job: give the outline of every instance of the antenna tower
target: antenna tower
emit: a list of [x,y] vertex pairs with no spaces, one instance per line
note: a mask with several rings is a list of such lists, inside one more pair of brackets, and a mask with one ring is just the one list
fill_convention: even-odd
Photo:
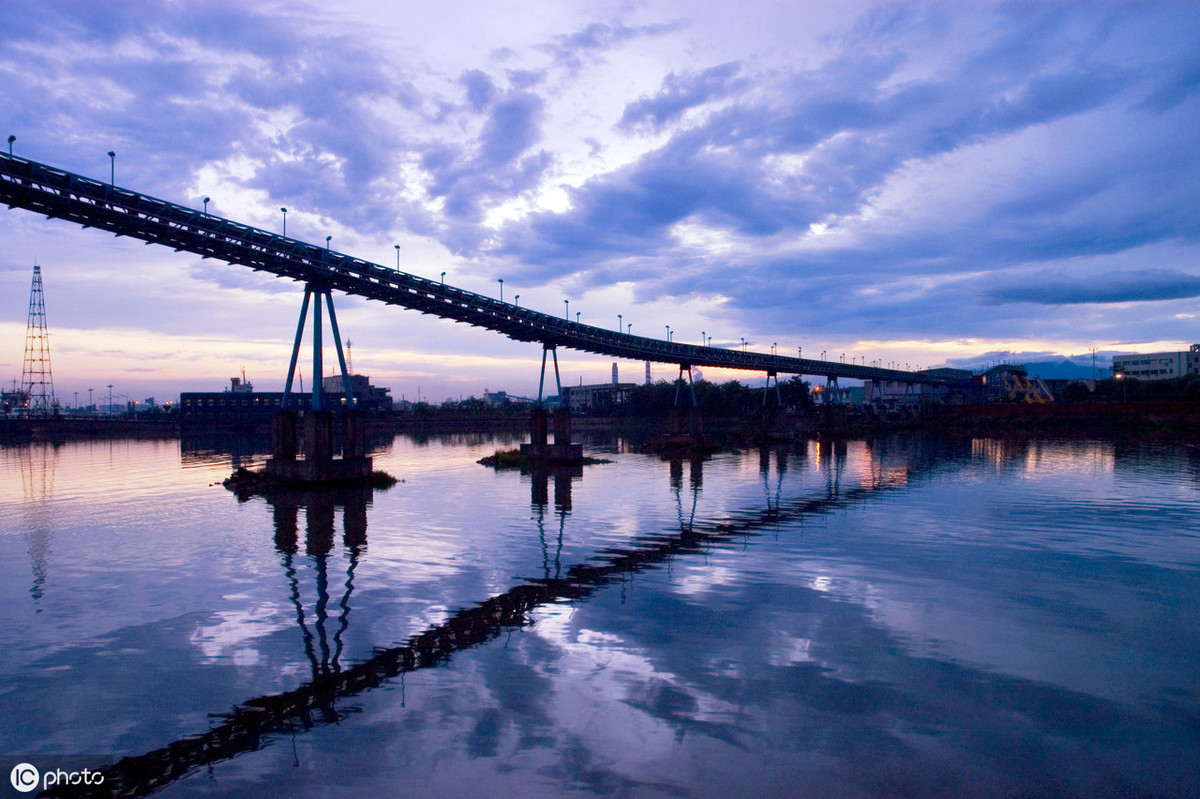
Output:
[[34,264],[27,326],[27,333],[23,365],[22,386],[28,396],[28,414],[50,414],[54,412],[57,404],[54,395],[43,288],[40,265]]

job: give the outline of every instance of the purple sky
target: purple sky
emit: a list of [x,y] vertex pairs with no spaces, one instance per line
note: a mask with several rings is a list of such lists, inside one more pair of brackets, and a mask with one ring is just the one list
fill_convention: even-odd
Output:
[[[1051,358],[1181,348],[1200,339],[1200,146],[1200,4],[1187,2],[873,3],[473,3],[403,4],[378,1],[333,4],[43,2],[0,5],[0,85],[5,135],[17,135],[13,153],[106,179],[113,149],[117,184],[195,207],[278,232],[286,205],[288,234],[394,267],[398,242],[403,270],[493,295],[552,312],[616,328],[618,313],[638,333],[698,343],[703,329],[721,346],[751,347],[924,366]],[[244,367],[258,389],[281,388],[302,293],[296,284],[7,209],[0,216],[0,379],[20,378],[32,263],[42,264],[59,399],[110,383],[133,398],[220,387]],[[539,348],[394,308],[338,297],[339,322],[353,345],[353,366],[401,397],[536,392]],[[611,361],[563,352],[564,380],[606,381]],[[642,364],[622,363],[622,378],[641,379]]]

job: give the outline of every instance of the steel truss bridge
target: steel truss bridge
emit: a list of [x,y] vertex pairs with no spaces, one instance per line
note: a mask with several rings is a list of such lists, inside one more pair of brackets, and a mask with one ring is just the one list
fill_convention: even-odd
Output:
[[676,364],[682,369],[708,367],[763,372],[769,376],[788,374],[961,387],[970,382],[922,373],[673,342],[609,330],[526,308],[333,251],[328,248],[273,233],[10,154],[0,153],[0,202],[40,214],[191,253],[329,289],[336,290],[494,331],[517,341],[541,343],[545,349],[564,348],[618,358]]

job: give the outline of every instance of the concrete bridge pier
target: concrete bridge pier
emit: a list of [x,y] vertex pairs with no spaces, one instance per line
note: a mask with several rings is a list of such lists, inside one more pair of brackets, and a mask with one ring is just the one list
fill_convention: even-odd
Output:
[[[272,418],[273,455],[266,463],[266,476],[285,482],[315,483],[354,480],[370,477],[373,472],[372,459],[366,456],[365,418],[355,407],[353,392],[343,351],[331,294],[329,287],[309,282],[306,286],[285,387],[283,408]],[[342,415],[342,431],[343,457],[335,459],[334,412],[326,408],[323,389],[322,301],[328,309],[330,326],[338,356],[347,405]],[[291,390],[310,304],[313,312],[312,350],[314,380],[311,409],[298,414],[290,409]],[[301,429],[302,453],[297,446],[297,420]]]
[[521,446],[521,453],[536,460],[551,461],[575,461],[583,458],[582,445],[571,443],[571,419],[569,407],[564,406],[555,410],[553,416],[554,444],[548,443],[549,423],[549,413],[543,404],[543,396],[547,357],[547,353],[552,354],[556,382],[559,397],[563,399],[563,395],[555,344],[544,344],[537,405],[531,413],[531,441]]
[[834,433],[846,430],[848,424],[847,407],[840,402],[840,393],[836,375],[827,376],[825,391],[825,402],[822,408],[821,430]]
[[[785,440],[789,438],[787,430],[782,397],[776,371],[768,371],[763,393],[763,402],[759,413],[757,438],[761,441]],[[772,394],[772,379],[774,383],[774,404],[770,401]]]
[[[703,437],[703,416],[696,396],[691,364],[679,364],[679,374],[677,378],[674,405],[670,413],[670,430],[673,437],[689,440],[697,444]],[[685,370],[687,374],[687,385],[689,402],[685,408],[683,403],[684,375]]]

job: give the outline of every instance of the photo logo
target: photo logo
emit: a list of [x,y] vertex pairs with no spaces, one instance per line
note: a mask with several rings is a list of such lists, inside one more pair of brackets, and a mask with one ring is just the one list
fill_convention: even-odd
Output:
[[38,769],[32,765],[27,763],[20,763],[13,768],[10,775],[10,780],[12,785],[16,790],[24,793],[32,791],[37,789],[40,781],[40,775]]

